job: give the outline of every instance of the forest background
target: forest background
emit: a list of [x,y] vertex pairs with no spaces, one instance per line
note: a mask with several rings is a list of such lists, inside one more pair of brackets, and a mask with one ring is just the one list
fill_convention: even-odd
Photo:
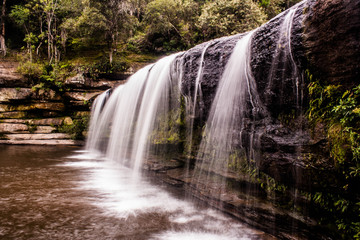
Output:
[[300,0],[149,0],[2,0],[1,7],[0,32],[0,50],[2,56],[14,58],[21,63],[18,71],[31,79],[41,79],[42,87],[49,84],[61,90],[62,83],[64,79],[81,71],[96,77],[100,73],[125,72],[133,62],[150,62],[165,54],[188,49],[197,44],[216,38],[251,30],[259,26]]

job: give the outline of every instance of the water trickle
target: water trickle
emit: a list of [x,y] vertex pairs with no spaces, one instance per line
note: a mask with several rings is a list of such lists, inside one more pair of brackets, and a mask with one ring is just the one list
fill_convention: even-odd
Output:
[[[193,104],[191,112],[191,116],[195,116],[196,106],[199,100],[199,104],[201,104],[202,98],[201,81],[203,73],[204,64],[205,64],[204,60],[205,54],[207,50],[212,43],[213,42],[209,42],[204,48],[202,52],[201,57],[199,62],[199,66],[197,76],[195,82],[195,89],[193,99]],[[198,101],[198,97],[200,98]]]
[[296,96],[296,105],[298,109],[301,109],[303,98],[302,87],[301,89],[302,81],[302,77],[293,56],[291,42],[292,31],[294,15],[295,15],[297,8],[293,8],[288,10],[280,26],[279,34],[274,54],[272,60],[270,69],[268,74],[268,78],[267,91],[270,91],[271,87],[273,87],[273,83],[275,78],[284,79],[291,78],[295,87],[294,90],[294,96]]

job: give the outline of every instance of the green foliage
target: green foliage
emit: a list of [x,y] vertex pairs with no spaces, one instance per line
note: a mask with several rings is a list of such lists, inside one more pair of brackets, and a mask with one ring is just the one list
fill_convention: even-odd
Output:
[[9,17],[13,19],[17,24],[21,26],[27,23],[28,19],[30,15],[30,9],[24,6],[20,5],[15,5],[12,9],[9,15]]
[[98,60],[92,63],[84,65],[82,70],[92,78],[94,79],[98,78],[101,74],[108,74],[116,72],[122,72],[126,71],[129,67],[129,66],[126,61],[121,60],[121,58],[115,58],[111,64],[106,57],[103,57]]
[[181,50],[193,45],[194,43],[194,18],[197,14],[198,6],[193,0],[154,0],[147,5],[144,16],[143,26],[144,32],[140,32],[133,40],[133,43],[142,44],[138,47],[152,50],[163,51]]
[[32,134],[33,132],[34,134],[37,129],[37,125],[31,124],[27,122],[26,124],[28,127],[28,131]]
[[321,224],[330,226],[336,228],[336,231],[338,231],[343,239],[360,239],[359,230],[360,232],[359,212],[360,214],[360,203],[355,201],[357,199],[347,199],[342,195],[330,193],[322,192],[315,192],[317,193],[307,195],[308,199],[314,202],[316,206],[321,207],[316,211],[322,210],[320,221]]
[[168,52],[184,50],[206,40],[217,37],[250,30],[260,25],[268,18],[273,16],[299,0],[286,1],[282,0],[262,0],[258,1],[246,0],[197,1],[193,0],[148,0],[144,1],[126,0],[111,0],[107,1],[95,0],[59,0],[55,1],[49,0],[30,0],[10,3],[9,18],[23,31],[19,31],[19,35],[23,34],[23,38],[31,63],[35,59],[47,59],[49,64],[78,55],[85,49],[92,49],[104,54],[108,54],[108,61],[111,62],[112,54],[118,51],[122,45],[127,45],[127,50],[138,52],[146,50],[152,52]]
[[106,19],[99,10],[95,8],[88,5],[83,8],[81,12],[79,12],[73,17],[68,18],[61,24],[61,29],[67,33],[67,37],[71,39],[70,43],[71,43],[72,47],[80,46],[83,44],[94,44],[94,41],[100,41],[99,36],[103,36],[102,32],[104,32],[107,28]]
[[322,220],[328,224],[335,223],[339,232],[346,238],[350,236],[356,239],[360,239],[359,231],[360,222],[359,218],[360,206],[359,196],[360,170],[360,85],[348,89],[340,85],[328,84],[312,77],[308,70],[306,73],[309,84],[309,98],[310,96],[308,116],[311,123],[315,124],[320,121],[325,124],[330,147],[330,155],[334,162],[335,170],[337,174],[337,183],[341,189],[337,189],[342,194],[335,194],[328,192],[324,188],[324,192],[317,192],[312,196],[312,200],[319,206],[329,214]]
[[221,0],[219,1],[212,1],[206,2],[202,9],[202,11],[197,24],[201,30],[203,37],[207,40],[221,36],[234,34],[251,30],[261,25],[266,21],[266,17],[257,4],[250,0]]
[[181,118],[181,109],[174,109],[176,110],[172,110],[165,114],[159,115],[156,120],[157,126],[157,128],[152,132],[151,137],[150,137],[153,144],[178,144],[182,141],[179,129],[184,124]]
[[33,86],[32,88],[34,92],[40,89],[52,89],[58,92],[62,92],[63,83],[65,79],[73,74],[74,68],[72,65],[67,62],[63,62],[58,64],[50,64],[38,62],[30,62],[26,56],[21,58],[19,66],[17,71],[22,74],[29,78],[33,82]]
[[42,75],[43,71],[43,65],[39,63],[35,63],[28,61],[24,62],[20,62],[20,63],[17,70],[20,73],[24,75],[30,79],[34,79],[38,78]]

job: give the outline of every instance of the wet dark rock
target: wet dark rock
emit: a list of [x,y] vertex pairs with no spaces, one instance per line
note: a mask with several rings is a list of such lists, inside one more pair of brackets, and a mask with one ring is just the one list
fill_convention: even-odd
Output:
[[[322,127],[310,128],[302,116],[306,112],[307,102],[307,84],[304,80],[304,72],[308,67],[323,79],[327,79],[337,84],[355,85],[359,83],[353,80],[359,79],[360,59],[359,43],[360,35],[360,2],[351,0],[321,1],[308,0],[298,4],[273,19],[259,28],[254,34],[251,45],[251,65],[252,71],[260,98],[266,109],[268,114],[256,116],[258,122],[251,122],[248,127],[243,127],[241,146],[249,147],[252,136],[259,136],[259,141],[257,149],[262,155],[259,165],[259,169],[279,181],[298,185],[298,182],[304,183],[303,189],[311,188],[311,181],[305,181],[304,178],[311,178],[312,172],[306,166],[319,167],[308,163],[309,154],[314,158],[321,159],[324,169],[331,169],[331,164],[326,164],[325,159],[329,159],[329,147]],[[176,66],[183,76],[182,91],[184,95],[193,98],[195,89],[195,83],[203,50],[206,49],[203,66],[203,76],[200,83],[203,99],[197,103],[200,108],[194,121],[202,127],[210,109],[221,74],[233,48],[242,35],[235,36],[218,39],[196,46],[177,58]],[[290,54],[274,67],[279,69],[272,70],[275,53],[281,33],[281,27],[287,14],[293,10],[295,11],[290,30]],[[296,67],[289,65],[290,57],[294,60]],[[305,173],[303,179],[299,179],[299,172]],[[268,77],[273,70],[271,79]]]
[[[341,186],[341,179],[336,179],[334,162],[330,158],[329,143],[323,127],[320,122],[315,126],[310,127],[305,117],[308,105],[308,94],[305,70],[309,69],[318,78],[334,84],[341,84],[348,88],[359,84],[360,66],[360,2],[355,0],[314,1],[308,0],[298,4],[259,28],[254,34],[251,45],[251,67],[258,93],[266,112],[261,114],[249,114],[249,122],[245,118],[241,133],[234,132],[236,145],[241,146],[248,152],[252,145],[260,155],[255,163],[259,171],[287,187],[287,193],[276,193],[274,199],[284,203],[293,201],[303,208],[305,214],[309,203],[302,194],[293,194],[297,191],[313,192],[322,191],[323,186],[329,187],[329,191],[334,191]],[[176,74],[182,77],[181,91],[184,96],[193,99],[201,56],[205,48],[201,86],[202,98],[197,98],[197,111],[194,117],[195,129],[202,129],[211,108],[217,86],[227,61],[236,43],[244,35],[240,34],[235,36],[218,39],[198,45],[177,57],[174,66]],[[256,204],[247,207],[246,202],[228,197],[219,200],[205,194],[203,189],[195,189],[186,174],[180,169],[166,170],[166,178],[176,182],[181,182],[197,197],[213,205],[223,208],[252,225],[266,222],[264,228],[285,239],[292,238],[291,233],[295,231],[300,234],[294,238],[305,239],[321,239],[327,232],[312,232],[314,224],[311,219],[303,219],[270,209],[258,209]],[[274,66],[277,48],[284,47],[278,45],[278,39],[281,34],[280,29],[285,17],[290,11],[294,11],[290,32],[290,55],[279,54],[280,61]],[[249,193],[250,189],[256,189],[262,193],[252,194],[256,198],[266,194],[259,185],[239,176],[234,177],[228,173],[211,172],[211,174],[221,176],[238,189]],[[270,226],[272,222],[277,222],[276,226]]]
[[243,34],[227,37],[226,37],[203,43],[187,51],[176,59],[175,64],[178,68],[176,70],[177,74],[182,74],[182,83],[181,87],[182,93],[186,96],[193,98],[195,90],[195,83],[198,73],[199,66],[202,53],[205,49],[202,76],[200,83],[201,84],[202,98],[197,103],[199,107],[197,112],[199,117],[206,119],[210,109],[210,107],[215,95],[217,86],[222,74],[222,73],[234,47]]
[[304,43],[306,54],[310,63],[309,67],[316,77],[336,85],[341,84],[347,87],[357,85],[360,78],[360,46],[359,42],[360,38],[360,1],[352,0],[333,0],[331,1],[323,0],[311,1],[311,7],[307,9],[308,12],[304,21]]

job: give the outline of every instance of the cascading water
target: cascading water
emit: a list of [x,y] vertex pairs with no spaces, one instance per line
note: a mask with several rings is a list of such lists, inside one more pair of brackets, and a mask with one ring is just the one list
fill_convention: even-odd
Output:
[[[209,42],[204,48],[202,52],[201,57],[199,63],[199,67],[197,75],[195,82],[195,89],[193,99],[193,104],[191,112],[191,114],[192,118],[195,114],[196,109],[196,105],[199,103],[197,102],[201,103],[202,99],[202,95],[201,84],[200,82],[202,78],[204,65],[204,60],[205,54],[207,50],[212,43],[213,42]],[[197,99],[200,98],[199,100]]]
[[137,109],[142,97],[142,92],[145,85],[147,76],[151,65],[149,65],[139,71],[131,77],[125,85],[122,85],[115,89],[108,100],[103,109],[100,116],[96,115],[101,113],[98,109],[104,99],[101,95],[98,102],[96,101],[93,108],[94,116],[93,118],[97,119],[97,128],[90,128],[90,132],[87,144],[87,150],[93,152],[97,152],[109,159],[116,160],[124,165],[128,165],[128,154],[131,141],[131,137],[136,119]]
[[162,126],[160,121],[167,121],[169,112],[172,108],[169,107],[171,101],[170,99],[173,95],[177,95],[176,93],[172,93],[173,86],[178,86],[178,84],[172,82],[171,73],[171,64],[175,57],[182,53],[178,53],[164,58],[157,62],[151,70],[147,80],[147,86],[144,91],[137,121],[137,127],[135,132],[134,141],[132,152],[132,157],[134,164],[134,174],[136,175],[139,173],[141,165],[146,157],[149,149],[149,139],[151,136],[152,132]]
[[[92,120],[87,148],[90,152],[100,152],[102,157],[121,164],[132,169],[132,183],[125,183],[128,187],[134,189],[133,196],[142,196],[140,189],[143,184],[140,174],[145,161],[159,157],[159,148],[162,153],[170,151],[170,161],[179,158],[188,160],[193,157],[194,149],[197,151],[195,167],[190,163],[185,171],[183,180],[193,193],[203,195],[219,201],[227,201],[227,179],[232,178],[251,185],[252,179],[245,179],[250,171],[258,171],[258,164],[260,157],[260,139],[266,127],[266,123],[271,117],[264,103],[267,99],[259,96],[257,82],[252,71],[252,44],[258,29],[247,33],[206,43],[197,48],[195,58],[181,53],[162,58],[156,63],[139,70],[123,85],[114,90],[104,106],[105,97],[101,94],[94,103]],[[270,97],[274,91],[274,79],[285,77],[295,81],[293,90],[296,97],[296,106],[300,107],[302,99],[300,75],[294,59],[290,44],[292,28],[296,8],[290,10],[275,21],[278,25],[278,29],[274,30],[276,48],[267,66],[267,85],[262,86],[264,92],[269,92]],[[214,96],[209,105],[209,98],[204,101],[202,94],[203,84],[209,81],[209,66],[215,65],[206,63],[208,57],[218,62],[225,61],[226,65],[221,62],[222,70],[217,72],[217,78],[211,82],[211,86],[205,84],[205,89]],[[173,152],[159,146],[177,145],[182,144],[182,152]],[[225,42],[229,43],[226,47],[227,55],[222,53],[221,44]],[[201,113],[206,106],[204,117],[208,119],[202,119]],[[199,134],[194,142],[194,134]]]
[[234,164],[230,159],[231,158],[236,161],[243,158],[247,161],[255,158],[252,145],[253,139],[249,140],[249,146],[246,150],[242,142],[242,131],[247,128],[252,119],[256,117],[263,108],[256,89],[256,84],[251,72],[250,61],[250,55],[251,39],[253,31],[243,36],[237,43],[222,75],[214,101],[207,121],[203,139],[201,143],[197,157],[198,161],[195,168],[192,181],[195,186],[203,191],[208,191],[210,195],[219,197],[223,194],[225,185],[223,181],[216,180],[219,184],[211,187],[212,180],[217,173],[226,176],[229,165]]
[[96,141],[91,141],[97,138],[95,135],[96,135],[97,130],[100,123],[101,113],[105,105],[105,104],[111,93],[111,92],[112,91],[108,90],[98,96],[95,100],[92,106],[92,108],[90,120],[89,133],[88,140],[85,147],[88,150],[95,150],[96,146]]
[[[137,178],[141,166],[149,151],[149,146],[152,135],[158,129],[166,126],[162,125],[161,121],[167,121],[170,110],[179,106],[170,106],[173,101],[170,99],[178,95],[173,87],[178,85],[176,81],[171,78],[171,64],[173,60],[179,53],[164,58],[160,60],[154,65],[150,65],[140,70],[129,79],[127,83],[116,88],[102,110],[101,107],[106,98],[102,95],[94,102],[93,111],[93,121],[90,130],[89,139],[87,143],[87,150],[101,152],[104,157],[122,164],[133,169],[134,178]],[[97,125],[96,129],[93,125]]]

